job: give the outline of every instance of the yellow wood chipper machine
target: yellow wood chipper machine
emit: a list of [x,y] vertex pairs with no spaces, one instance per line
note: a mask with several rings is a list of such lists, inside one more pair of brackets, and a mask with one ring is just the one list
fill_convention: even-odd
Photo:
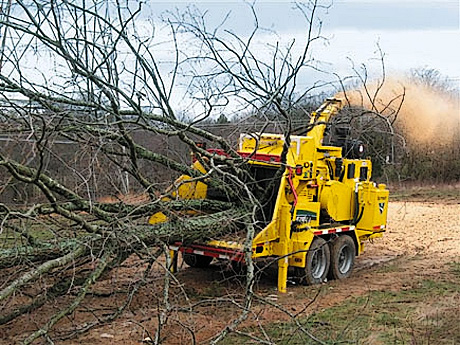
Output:
[[[289,267],[303,283],[314,284],[323,282],[327,279],[342,279],[350,276],[355,262],[355,257],[363,252],[365,241],[382,236],[386,226],[389,192],[384,184],[371,183],[372,165],[370,159],[363,159],[363,146],[359,141],[346,139],[341,133],[330,133],[328,126],[345,104],[342,99],[327,99],[318,110],[312,113],[308,131],[305,136],[290,136],[290,144],[285,161],[281,160],[285,139],[283,135],[266,133],[244,134],[240,136],[238,154],[247,161],[257,180],[266,182],[272,180],[281,166],[284,170],[281,178],[273,184],[271,202],[266,205],[265,216],[268,220],[263,228],[255,235],[252,245],[252,258],[275,258],[278,262],[278,290],[285,293]],[[197,267],[207,266],[214,259],[244,262],[243,241],[219,239],[205,242],[188,244],[175,243],[170,246],[173,255],[180,250],[187,265]],[[174,193],[175,197],[183,199],[205,199],[212,193],[205,183],[184,175],[177,181],[180,186]],[[160,212],[150,218],[150,224],[166,221],[167,217]],[[199,161],[195,161],[193,167],[205,174],[205,169]],[[326,133],[329,137],[326,145]]]

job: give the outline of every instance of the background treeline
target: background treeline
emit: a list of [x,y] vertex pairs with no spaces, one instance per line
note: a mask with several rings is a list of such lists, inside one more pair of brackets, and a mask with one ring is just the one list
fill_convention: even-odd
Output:
[[[410,86],[427,88],[439,95],[440,105],[446,97],[454,106],[451,114],[444,115],[452,121],[445,123],[439,122],[435,125],[424,122],[412,113],[412,121],[417,122],[422,121],[418,136],[425,140],[418,140],[408,133],[406,114],[399,113],[389,129],[389,119],[377,116],[363,105],[355,105],[348,107],[332,122],[331,127],[347,125],[351,127],[351,137],[363,141],[366,147],[367,156],[371,157],[373,164],[373,179],[379,182],[392,183],[454,183],[460,181],[460,139],[458,123],[460,119],[458,104],[458,89],[433,70],[413,70]],[[81,194],[92,198],[115,197],[125,194],[138,194],[143,192],[142,187],[129,176],[120,165],[92,146],[79,144],[62,138],[46,145],[44,150],[37,149],[36,140],[16,134],[15,128],[10,126],[8,120],[13,112],[17,118],[17,110],[4,104],[0,109],[2,128],[0,132],[0,144],[8,156],[35,166],[56,177],[66,185]],[[223,114],[215,119],[204,119],[197,126],[223,137],[236,148],[240,133],[261,131],[281,133],[285,122],[279,118],[276,111],[260,114],[236,114],[227,116]],[[155,136],[150,132],[137,129],[131,133],[136,142],[183,163],[192,162],[188,148],[176,137]],[[0,170],[0,202],[27,204],[35,202],[43,197],[36,186],[15,180],[3,170]],[[316,95],[291,108],[291,120],[294,134],[303,134],[302,130],[309,121],[309,114],[320,106],[324,99],[335,95],[331,92]],[[153,188],[160,194],[168,186],[171,176],[177,173],[159,164],[150,164],[148,169],[140,165],[141,172],[157,183]],[[24,121],[31,115],[47,115],[45,110],[35,107],[25,107],[22,104]],[[69,116],[85,117],[90,115],[75,109]],[[423,137],[431,132],[429,140]],[[418,101],[406,98],[405,102]]]

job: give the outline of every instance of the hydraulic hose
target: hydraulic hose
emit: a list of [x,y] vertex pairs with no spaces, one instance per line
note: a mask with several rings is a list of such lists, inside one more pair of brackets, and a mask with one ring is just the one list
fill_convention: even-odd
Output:
[[352,223],[352,225],[356,225],[361,219],[363,215],[364,209],[364,204],[359,212],[359,195],[358,191],[359,183],[357,183],[355,189],[355,206],[353,218]]

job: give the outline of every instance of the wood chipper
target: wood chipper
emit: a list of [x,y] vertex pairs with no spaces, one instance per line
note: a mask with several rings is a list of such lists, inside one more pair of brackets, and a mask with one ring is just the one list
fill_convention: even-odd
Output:
[[[327,99],[318,110],[312,113],[308,130],[305,136],[291,136],[285,164],[280,161],[285,141],[284,135],[267,133],[245,134],[240,135],[238,154],[246,160],[257,179],[263,183],[273,178],[281,167],[285,167],[282,176],[273,186],[271,202],[266,206],[265,215],[268,219],[265,227],[255,235],[252,245],[252,258],[274,258],[278,260],[278,291],[286,292],[288,269],[291,268],[302,282],[309,284],[321,283],[327,279],[342,279],[350,276],[354,265],[355,257],[364,251],[364,241],[383,236],[386,226],[389,192],[384,184],[371,183],[372,165],[370,159],[363,159],[364,147],[360,141],[347,139],[339,130],[332,134],[328,127],[332,119],[343,107],[343,99]],[[203,267],[210,264],[213,259],[244,261],[242,242],[222,239],[190,244],[175,243],[169,247],[175,253],[182,252],[185,263],[193,267]],[[211,192],[206,184],[185,175],[179,178],[180,186],[175,193],[176,198],[189,199],[203,199],[209,197]],[[149,219],[150,224],[166,221],[168,217],[158,212]],[[205,169],[199,161],[195,161],[193,167],[205,174]],[[328,144],[323,144],[327,138]]]

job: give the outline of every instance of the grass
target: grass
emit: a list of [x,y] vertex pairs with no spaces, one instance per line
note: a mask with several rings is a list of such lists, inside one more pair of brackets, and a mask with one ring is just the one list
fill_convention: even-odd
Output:
[[[422,280],[406,290],[394,291],[372,291],[364,296],[350,298],[341,304],[318,312],[306,318],[300,320],[303,327],[327,344],[405,344],[418,345],[441,344],[460,344],[460,324],[457,317],[460,312],[460,261],[449,264],[449,271],[437,281],[431,280]],[[291,323],[282,322],[266,325],[265,329],[271,340],[277,344],[317,344]],[[247,344],[249,339],[241,336],[231,335],[224,344]],[[244,331],[257,336],[261,336],[256,328]]]

